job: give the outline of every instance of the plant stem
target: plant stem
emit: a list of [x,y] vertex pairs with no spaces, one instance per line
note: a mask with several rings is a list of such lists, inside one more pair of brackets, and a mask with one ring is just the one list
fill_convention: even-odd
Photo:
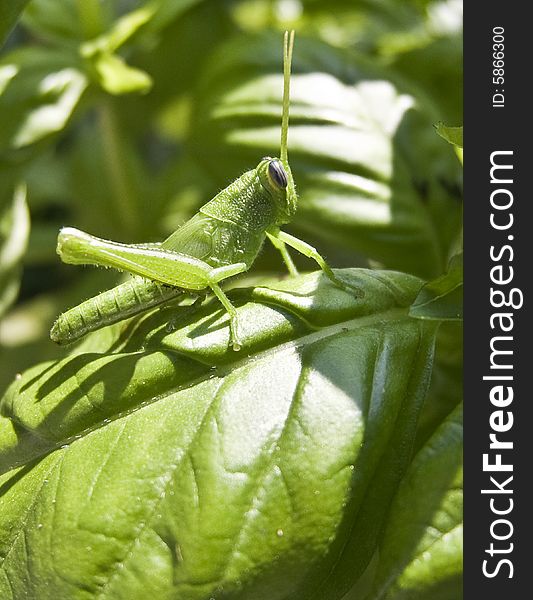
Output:
[[135,210],[134,193],[131,188],[123,157],[121,137],[118,127],[116,115],[109,101],[102,103],[99,114],[103,145],[111,184],[115,213],[126,230],[134,234],[137,230],[137,211]]

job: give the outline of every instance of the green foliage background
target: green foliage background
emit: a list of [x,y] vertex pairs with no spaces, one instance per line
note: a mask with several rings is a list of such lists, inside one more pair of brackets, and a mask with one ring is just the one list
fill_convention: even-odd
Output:
[[[49,598],[306,599],[452,599],[461,598],[461,444],[462,168],[451,146],[436,134],[434,123],[462,124],[462,9],[460,1],[331,0],[32,0],[12,30],[26,2],[0,1],[0,39],[7,38],[0,55],[0,390],[5,390],[0,423],[0,596]],[[169,307],[94,334],[68,354],[48,341],[49,326],[59,312],[122,280],[110,271],[65,267],[55,253],[56,232],[65,224],[123,242],[162,240],[218,191],[265,155],[278,155],[281,104],[281,35],[287,27],[297,31],[293,65],[289,157],[301,201],[296,219],[286,228],[315,245],[334,267],[366,289],[361,303],[311,274],[286,282],[277,253],[267,247],[233,295],[248,327],[242,355],[227,351],[224,318],[212,302],[191,314],[186,307]],[[439,125],[438,133],[457,145],[458,130]],[[178,312],[180,327],[174,332],[168,326]],[[303,272],[314,267],[296,258]]]

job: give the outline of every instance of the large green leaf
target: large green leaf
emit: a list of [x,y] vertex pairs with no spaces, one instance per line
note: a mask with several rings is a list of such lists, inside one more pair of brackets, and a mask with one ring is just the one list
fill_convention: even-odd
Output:
[[414,459],[397,493],[381,545],[382,550],[373,598],[392,600],[459,600],[462,596],[462,419],[462,405],[443,423]]
[[417,437],[417,447],[421,447],[453,410],[462,402],[463,396],[463,321],[447,321],[440,324],[436,340],[436,348],[433,366],[432,379],[427,398],[420,416]]
[[366,290],[362,300],[338,289],[318,273],[231,292],[241,319],[243,349],[238,354],[228,349],[227,318],[214,301],[197,308],[171,306],[95,334],[69,357],[33,367],[14,382],[2,401],[0,462],[4,473],[0,481],[0,555],[4,557],[0,579],[1,598],[172,598],[183,600],[234,599],[340,599],[369,566],[392,501],[411,458],[417,418],[430,377],[435,324],[410,318],[407,310],[422,283],[414,277],[394,272],[343,270],[337,274]]
[[[289,134],[289,157],[300,197],[299,211],[292,225],[338,246],[357,251],[389,266],[430,278],[440,275],[445,267],[450,245],[460,227],[461,209],[457,188],[461,175],[460,167],[435,135],[432,125],[435,114],[430,103],[396,79],[393,72],[382,69],[311,39],[298,38],[295,46],[291,87],[291,122]],[[282,77],[279,36],[262,35],[235,39],[218,49],[199,89],[190,144],[192,152],[213,179],[215,190],[237,173],[256,164],[262,155],[279,155]]]

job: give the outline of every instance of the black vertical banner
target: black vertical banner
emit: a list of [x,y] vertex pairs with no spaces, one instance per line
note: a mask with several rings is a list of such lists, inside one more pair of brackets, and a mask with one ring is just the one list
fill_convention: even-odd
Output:
[[466,2],[464,18],[465,48],[465,366],[465,598],[509,600],[529,597],[533,570],[531,559],[533,496],[533,418],[531,384],[533,377],[533,332],[531,325],[533,237],[531,216],[533,167],[531,110],[533,106],[529,90],[532,33],[527,14],[528,3],[487,0],[481,3]]

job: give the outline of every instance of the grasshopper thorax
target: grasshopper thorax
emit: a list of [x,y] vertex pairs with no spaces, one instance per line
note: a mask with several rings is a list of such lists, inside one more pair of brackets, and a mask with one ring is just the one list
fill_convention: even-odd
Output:
[[277,210],[277,216],[276,225],[279,226],[291,221],[296,211],[297,205],[297,197],[293,178],[288,162],[278,158],[264,157],[256,168],[256,171],[263,187],[269,194],[274,202]]

